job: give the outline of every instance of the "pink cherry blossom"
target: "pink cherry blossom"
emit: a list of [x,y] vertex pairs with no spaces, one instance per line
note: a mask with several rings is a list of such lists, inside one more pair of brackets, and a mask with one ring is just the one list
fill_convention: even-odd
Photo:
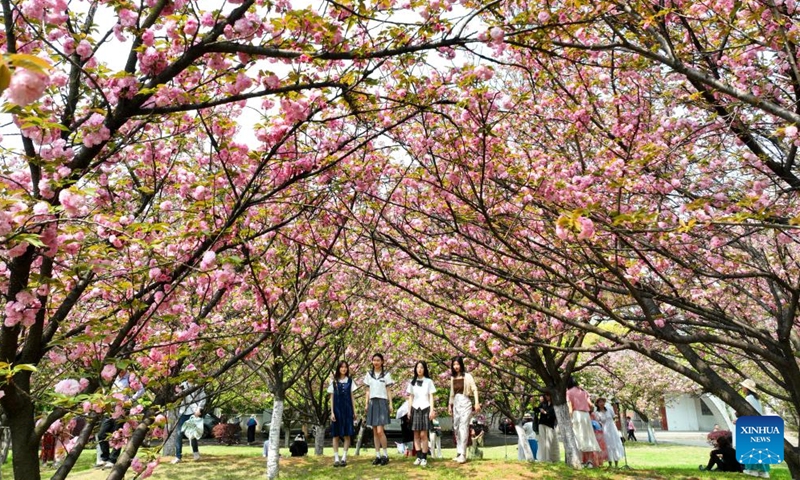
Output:
[[541,11],[537,16],[538,21],[543,24],[548,22],[550,20],[551,16],[549,12],[545,11]]
[[103,367],[101,374],[101,378],[107,382],[113,380],[117,372],[116,366],[112,364],[108,364]]
[[595,233],[595,229],[594,224],[591,219],[584,217],[579,217],[577,220],[580,226],[580,231],[577,238],[580,240],[588,239],[593,237]]
[[92,54],[93,49],[90,43],[86,40],[81,40],[78,45],[75,51],[79,55],[82,60],[88,59]]
[[6,96],[11,103],[21,106],[26,106],[41,97],[47,87],[48,81],[48,77],[41,73],[34,72],[24,68],[17,68],[12,75],[9,85],[6,91]]
[[81,195],[69,189],[64,189],[59,194],[59,201],[61,205],[67,213],[74,216],[80,214],[80,212],[85,203],[85,198]]
[[38,202],[35,206],[34,204],[33,210],[34,214],[39,215],[43,215],[48,213],[49,211],[49,206],[50,205],[45,202]]
[[200,264],[200,268],[204,270],[210,268],[216,264],[216,252],[209,250],[204,253],[201,260]]
[[489,33],[492,39],[493,40],[497,42],[502,41],[504,37],[504,32],[502,28],[498,27],[492,27],[489,31]]
[[70,396],[75,396],[81,391],[81,387],[78,381],[73,379],[65,379],[60,381],[56,384],[54,388],[55,392],[63,395]]

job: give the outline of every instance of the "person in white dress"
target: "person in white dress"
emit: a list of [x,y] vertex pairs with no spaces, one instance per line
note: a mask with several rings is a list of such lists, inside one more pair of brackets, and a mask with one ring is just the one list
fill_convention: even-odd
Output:
[[620,433],[616,426],[615,421],[616,415],[612,405],[608,405],[605,398],[599,397],[595,402],[595,417],[601,424],[603,431],[603,437],[605,441],[607,449],[609,466],[613,463],[614,467],[618,467],[618,461],[624,457],[624,452]]

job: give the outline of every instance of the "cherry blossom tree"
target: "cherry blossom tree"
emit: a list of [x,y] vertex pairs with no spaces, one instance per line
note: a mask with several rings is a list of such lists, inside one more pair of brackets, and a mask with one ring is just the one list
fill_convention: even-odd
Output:
[[[642,355],[629,351],[611,352],[603,357],[594,365],[587,369],[584,378],[585,389],[605,397],[609,400],[618,403],[621,408],[635,412],[647,426],[649,438],[655,438],[650,421],[661,416],[661,408],[668,402],[670,396],[681,394],[698,395],[702,389],[696,384],[672,370],[666,368]],[[620,419],[620,429],[624,431],[623,411],[616,411]],[[665,350],[670,347],[665,345]]]
[[[376,79],[402,72],[404,64],[391,60],[436,48],[451,49],[472,40],[444,28],[447,5],[425,8],[422,22],[399,26],[385,23],[396,7],[323,3],[321,9],[294,10],[288,2],[240,1],[206,9],[185,1],[154,1],[141,4],[94,1],[76,9],[62,1],[36,0],[14,3],[5,0],[3,6],[1,85],[14,125],[3,131],[0,210],[0,288],[5,299],[0,353],[8,374],[0,404],[9,415],[15,476],[39,479],[36,457],[40,437],[58,418],[84,412],[90,419],[55,478],[65,478],[104,412],[128,420],[122,434],[131,441],[109,478],[121,478],[129,467],[146,475],[156,464],[145,465],[133,456],[152,427],[162,428],[156,414],[178,401],[173,384],[191,378],[201,386],[272,340],[269,321],[290,320],[306,299],[296,297],[265,323],[253,317],[245,298],[269,304],[280,299],[285,278],[266,276],[247,256],[273,255],[269,241],[282,229],[319,209],[334,165],[364,160],[353,154],[397,123],[389,122],[374,130],[361,128],[357,119],[366,111],[393,107],[377,101]],[[143,411],[125,413],[126,405],[111,396],[108,371],[123,363],[140,367],[137,377],[156,397]],[[231,320],[250,323],[255,332],[240,349],[228,348]],[[195,359],[209,363],[197,374],[187,375],[182,369]],[[304,141],[302,131],[323,132],[317,143]],[[44,407],[51,413],[35,427],[34,412]],[[403,105],[406,118],[427,107]],[[257,290],[250,282],[255,270],[264,282]],[[34,365],[47,371],[47,376],[36,374]],[[252,107],[261,113],[247,118]]]
[[[515,303],[552,321],[602,336],[618,346],[635,350],[690,378],[744,413],[751,411],[736,392],[735,384],[718,369],[729,368],[743,376],[733,358],[745,356],[760,366],[766,378],[765,391],[781,399],[795,398],[796,358],[792,278],[794,242],[788,222],[795,200],[767,182],[776,173],[751,162],[719,117],[693,105],[681,82],[668,82],[658,67],[642,71],[640,57],[587,49],[571,55],[535,57],[523,46],[511,56],[519,71],[506,71],[497,79],[495,67],[464,65],[439,78],[432,74],[429,91],[454,100],[404,126],[404,134],[393,138],[409,160],[385,169],[387,177],[398,170],[363,223],[380,225],[374,237],[398,250],[426,272],[406,266],[397,271],[404,276],[446,275]],[[541,301],[544,294],[563,300],[555,305]],[[675,349],[657,350],[663,341]],[[678,117],[672,108],[686,109]],[[621,328],[606,328],[610,321]]]

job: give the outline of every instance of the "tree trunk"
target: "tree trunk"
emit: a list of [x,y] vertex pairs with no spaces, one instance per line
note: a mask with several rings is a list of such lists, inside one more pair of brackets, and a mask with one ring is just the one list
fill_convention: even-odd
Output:
[[637,413],[644,424],[646,429],[648,443],[657,444],[654,430],[651,423],[649,416],[645,413],[638,410],[633,410]]
[[558,424],[558,428],[561,433],[564,440],[564,446],[566,457],[566,464],[571,467],[577,469],[581,469],[581,453],[578,448],[576,439],[572,428],[572,424],[567,405],[564,398],[553,398],[554,408]]
[[325,427],[322,425],[314,425],[313,427],[315,442],[315,456],[319,456],[323,455],[324,451],[324,439]]
[[119,457],[106,480],[122,480],[130,466],[132,461],[147,435],[153,422],[153,417],[149,414],[136,428],[126,446],[121,452]]
[[793,446],[788,440],[784,439],[784,459],[787,464],[792,479],[796,480],[800,480],[800,446]]
[[355,441],[355,456],[359,456],[362,445],[364,435],[365,425],[366,422],[363,420],[359,422],[359,429],[356,436]]
[[178,437],[179,433],[176,428],[179,417],[176,410],[169,410],[167,413],[168,425],[170,425],[169,434],[165,440],[161,452],[162,456],[175,456],[176,452],[176,446],[175,442]]
[[275,394],[269,434],[269,446],[267,462],[267,478],[271,480],[277,478],[279,469],[279,461],[280,433],[284,407],[283,392],[276,392]]
[[[7,459],[9,450],[11,445],[10,436],[10,428],[3,426],[5,427],[0,427],[0,465],[4,465]],[[2,471],[0,468],[0,480],[2,480]]]
[[[0,427],[0,465],[4,465],[6,462],[8,457],[8,453],[11,447],[11,439],[10,430],[8,426]],[[2,479],[2,475],[0,472],[0,479]]]
[[652,426],[651,422],[648,421],[646,425],[647,427],[648,442],[653,444],[657,444],[654,428]]
[[30,480],[41,480],[38,455],[40,439],[36,437],[32,402],[15,393],[16,398],[14,404],[17,408],[9,416],[9,423],[11,438],[12,459],[14,478]]
[[78,440],[71,451],[66,456],[63,462],[51,478],[51,480],[64,480],[73,468],[89,440],[96,425],[97,425],[99,418],[94,416],[88,420],[78,436]]

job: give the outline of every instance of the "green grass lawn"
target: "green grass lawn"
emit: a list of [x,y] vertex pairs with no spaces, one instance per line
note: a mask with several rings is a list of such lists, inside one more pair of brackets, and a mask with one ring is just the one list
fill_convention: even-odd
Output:
[[[433,459],[426,468],[412,466],[413,458],[400,457],[395,451],[388,466],[372,467],[373,450],[369,449],[356,458],[351,449],[347,468],[333,468],[332,463],[332,448],[326,448],[323,457],[290,458],[288,450],[281,448],[281,479],[373,479],[390,480],[413,479],[434,479],[451,480],[467,478],[471,480],[528,479],[713,479],[745,479],[742,475],[698,471],[698,465],[706,461],[710,448],[686,446],[634,444],[628,448],[628,460],[631,470],[602,468],[589,470],[575,471],[561,464],[529,464],[517,461],[516,446],[485,448],[484,459],[459,465],[449,460],[455,455],[455,449],[443,449],[444,459]],[[203,479],[226,480],[246,480],[265,477],[265,459],[261,457],[261,447],[231,446],[208,446],[202,445],[200,461],[192,461],[190,453],[184,456],[184,462],[176,465],[169,464],[171,457],[164,457],[152,478],[158,480],[192,480]],[[91,468],[94,451],[84,453],[77,468],[69,478],[80,480],[102,480],[108,473]],[[791,480],[785,464],[773,466],[772,479]],[[9,464],[3,467],[4,478],[11,478]],[[52,469],[43,469],[43,478],[48,478]]]

